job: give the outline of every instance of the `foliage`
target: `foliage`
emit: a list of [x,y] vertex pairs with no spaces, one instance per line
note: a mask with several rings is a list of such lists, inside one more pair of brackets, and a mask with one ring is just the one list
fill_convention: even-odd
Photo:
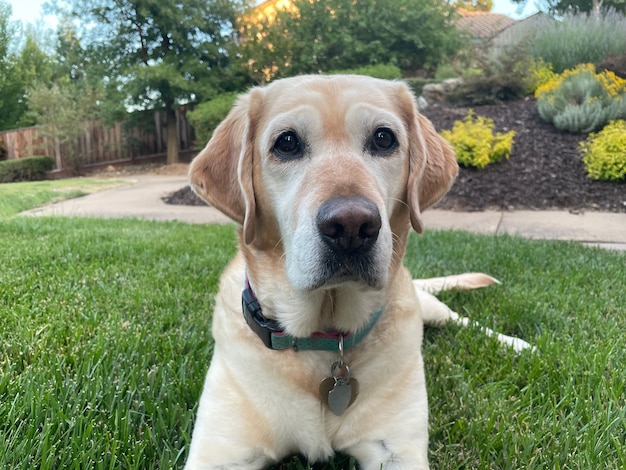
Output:
[[459,77],[460,73],[452,64],[446,63],[441,63],[437,68],[434,77],[437,81],[442,81],[448,79],[455,78]]
[[[619,12],[626,13],[626,2],[623,0],[542,0],[540,4],[547,11],[554,15],[561,15],[574,12],[586,13],[590,13],[598,16],[602,9],[607,10],[614,10]],[[521,5],[526,5],[529,0],[510,0],[514,3]]]
[[235,91],[230,93],[224,93],[209,101],[197,105],[194,110],[187,113],[187,116],[194,129],[196,137],[197,144],[200,148],[204,147],[211,137],[214,130],[227,115],[234,103],[238,95]]
[[493,0],[455,0],[453,3],[456,8],[461,8],[467,11],[474,12],[490,12],[493,7]]
[[473,111],[469,110],[467,115],[463,120],[455,122],[452,130],[443,130],[440,135],[451,144],[455,151],[457,160],[461,165],[474,167],[478,169],[483,169],[489,164],[499,161],[504,158],[510,158],[515,132],[511,131],[504,133],[493,133],[494,122],[490,119],[479,115],[475,117]]
[[626,42],[623,35],[626,30],[626,17],[622,14],[611,12],[606,12],[598,17],[586,14],[578,14],[568,13],[558,20],[547,17],[540,18],[531,35],[529,53],[534,57],[552,65],[554,71],[558,73],[582,63],[598,63],[610,56],[626,53]]
[[167,119],[168,163],[179,161],[175,120],[175,107],[179,104],[210,99],[222,91],[239,89],[247,78],[232,64],[234,25],[241,8],[235,1],[169,0],[156,3],[151,0],[70,0],[56,5],[56,12],[71,19],[80,19],[83,54],[93,73],[108,80],[107,91],[113,93],[117,90],[123,90],[124,99],[118,104],[143,109],[166,109]]
[[363,75],[381,79],[393,80],[402,78],[402,72],[396,65],[382,64],[375,65],[369,65],[353,69],[333,71],[327,72],[330,74],[346,74]]
[[20,23],[11,21],[11,7],[2,0],[0,0],[0,130],[6,130],[33,124],[27,117],[28,97],[26,90],[35,80],[49,81],[51,71],[51,58],[42,51],[42,43],[45,39],[45,33],[30,26],[24,32]]
[[415,96],[421,96],[423,91],[424,86],[430,84],[438,83],[441,81],[433,78],[409,77],[411,78],[405,78],[404,80],[412,90]]
[[532,59],[529,61],[528,76],[529,76],[528,85],[525,95],[533,95],[538,88],[555,79],[557,75],[553,70],[551,64],[547,64],[541,59]]
[[382,4],[375,0],[367,0],[356,2],[345,0],[295,0],[292,9],[280,11],[274,16],[246,23],[243,33],[245,40],[241,49],[242,59],[250,65],[255,81],[262,83],[276,77],[283,77],[306,73],[318,73],[381,64],[392,64],[404,71],[419,69],[433,69],[446,58],[452,56],[461,44],[458,32],[453,24],[454,10],[450,5],[443,4],[437,0],[390,0]]
[[530,59],[524,47],[517,45],[515,46],[507,47],[496,55],[483,54],[479,52],[475,58],[478,70],[470,69],[466,73],[460,86],[453,91],[448,98],[451,104],[459,106],[474,106],[499,103],[503,101],[518,99],[524,97],[533,79],[529,73],[530,65]]
[[[235,231],[232,226],[70,218],[18,218],[0,223],[0,239],[5,249],[0,250],[0,332],[0,469],[79,468],[172,469],[183,468],[196,409],[211,354],[211,311],[221,272],[235,252]],[[443,299],[451,308],[484,325],[533,343],[538,351],[518,355],[477,329],[452,326],[426,329],[423,347],[429,400],[430,459],[432,468],[622,468],[623,443],[614,437],[623,433],[626,347],[626,289],[616,289],[616,280],[626,278],[625,254],[587,248],[574,243],[530,241],[508,236],[480,236],[462,232],[435,232],[409,238],[406,262],[415,278],[479,270],[496,275],[504,285],[476,291],[447,293]],[[354,468],[334,462],[314,466],[326,470]],[[292,459],[282,469],[306,468]]]
[[626,180],[626,120],[617,120],[611,122],[598,133],[589,135],[586,141],[581,142],[579,146],[587,173],[590,178],[598,180]]
[[12,73],[19,79],[19,86],[12,91],[11,108],[10,127],[26,127],[36,124],[29,112],[29,90],[38,83],[51,83],[55,76],[55,67],[52,56],[44,48],[47,33],[32,26],[28,26],[26,30],[22,46],[16,57]]
[[99,98],[98,90],[84,87],[81,83],[69,83],[65,81],[59,81],[49,86],[41,83],[29,90],[29,105],[31,109],[30,114],[38,124],[44,126],[43,135],[49,135],[54,141],[56,145],[63,145],[66,150],[63,160],[63,165],[76,174],[87,157],[79,152],[78,139],[90,129],[92,121],[97,118],[97,102]]
[[35,156],[18,159],[0,161],[0,183],[6,183],[22,181],[31,181],[44,179],[47,172],[53,169],[55,162],[51,157],[45,156]]
[[16,25],[9,20],[12,12],[11,6],[3,1],[0,1],[0,129],[6,129],[11,127],[15,120],[12,116],[6,116],[13,113],[14,105],[12,101],[15,95],[19,90],[19,85],[13,72],[15,57],[11,50],[11,44],[16,33]]
[[558,129],[573,132],[589,132],[598,130],[605,126],[609,121],[626,117],[626,81],[607,71],[596,73],[595,67],[591,64],[581,64],[575,68],[567,70],[536,89],[535,94],[540,116],[545,120],[554,124]]

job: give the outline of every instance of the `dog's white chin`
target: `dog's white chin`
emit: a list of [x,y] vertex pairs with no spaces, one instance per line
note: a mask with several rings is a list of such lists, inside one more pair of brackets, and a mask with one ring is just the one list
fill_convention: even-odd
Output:
[[286,275],[291,285],[296,289],[304,291],[314,291],[320,289],[333,289],[344,285],[353,284],[358,285],[362,288],[381,289],[387,284],[389,271],[392,255],[392,242],[390,230],[381,231],[375,244],[367,255],[359,255],[355,261],[349,261],[343,264],[338,261],[316,232],[304,231],[296,231],[290,247],[310,247],[306,250],[285,248],[285,257]]

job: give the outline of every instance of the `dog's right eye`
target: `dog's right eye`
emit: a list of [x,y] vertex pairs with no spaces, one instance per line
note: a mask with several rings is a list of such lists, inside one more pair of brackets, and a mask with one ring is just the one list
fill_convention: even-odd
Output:
[[276,157],[283,160],[296,159],[301,157],[303,153],[302,145],[301,144],[296,133],[292,131],[286,131],[279,135],[274,144],[273,152]]
[[385,127],[377,128],[371,138],[370,145],[370,151],[376,154],[386,155],[392,153],[397,146],[397,141],[395,135],[391,129]]

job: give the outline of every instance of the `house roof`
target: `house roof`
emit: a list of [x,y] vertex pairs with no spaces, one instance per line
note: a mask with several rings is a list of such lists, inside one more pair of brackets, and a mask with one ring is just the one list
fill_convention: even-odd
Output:
[[458,9],[461,16],[457,21],[457,27],[462,30],[467,31],[473,38],[480,39],[488,39],[492,38],[515,23],[517,21],[503,14],[497,14],[485,12],[473,12],[463,9]]

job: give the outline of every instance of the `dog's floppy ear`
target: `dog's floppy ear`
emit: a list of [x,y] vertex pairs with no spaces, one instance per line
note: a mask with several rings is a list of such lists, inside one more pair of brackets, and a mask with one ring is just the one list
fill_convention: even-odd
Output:
[[420,234],[423,230],[423,224],[421,218],[421,212],[438,201],[450,188],[459,171],[454,151],[448,143],[442,137],[438,135],[430,121],[418,112],[413,95],[405,89],[406,95],[402,98],[409,101],[405,105],[405,109],[409,108],[407,117],[409,122],[409,150],[410,154],[409,167],[409,174],[407,182],[407,201],[410,211],[410,219],[413,229]]
[[244,242],[248,244],[253,241],[256,208],[253,181],[253,155],[254,149],[253,120],[255,97],[255,89],[251,93],[239,97],[235,105],[226,118],[216,129],[206,147],[195,157],[190,166],[189,175],[192,188],[200,197],[235,221],[243,225]]

